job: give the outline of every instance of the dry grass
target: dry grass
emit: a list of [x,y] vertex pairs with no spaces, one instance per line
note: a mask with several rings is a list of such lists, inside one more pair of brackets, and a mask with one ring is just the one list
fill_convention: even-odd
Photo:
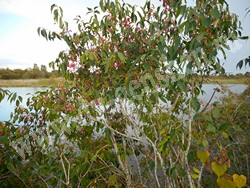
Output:
[[213,83],[228,84],[246,84],[250,83],[250,79],[248,78],[213,78],[209,79],[208,83],[213,84]]
[[[9,80],[0,80],[0,87],[49,87],[56,86],[61,82],[63,81],[63,78],[51,78],[47,79],[35,79]],[[248,78],[221,78],[216,77],[208,79],[206,83],[213,84],[217,83],[224,84],[246,84],[250,83],[250,79]]]
[[0,80],[0,87],[48,87],[57,86],[62,80],[62,78],[50,78],[48,79],[31,79],[13,80]]

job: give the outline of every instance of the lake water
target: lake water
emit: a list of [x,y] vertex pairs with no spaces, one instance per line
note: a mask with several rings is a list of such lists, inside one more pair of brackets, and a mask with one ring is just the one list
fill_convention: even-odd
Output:
[[[23,105],[25,105],[28,98],[33,94],[38,91],[44,91],[48,88],[32,87],[11,87],[9,88],[4,88],[2,89],[7,89],[11,92],[17,92],[17,96],[18,95],[23,97]],[[11,104],[6,100],[8,99],[4,99],[0,104],[0,121],[5,121],[9,120],[10,116],[10,113],[13,112],[15,104]],[[203,87],[204,92],[205,90],[205,94],[199,97],[203,101],[209,101],[213,93],[214,89],[218,87],[220,90],[221,88],[219,85],[215,84],[204,84]],[[242,93],[247,86],[248,85],[240,84],[228,84],[224,86],[228,87],[232,92],[236,93]],[[214,97],[212,100],[212,102],[220,100],[218,99],[224,95],[221,93],[216,92]]]
[[[1,88],[4,89],[9,90],[11,92],[16,92],[19,97],[20,95],[23,99],[22,105],[25,105],[28,98],[32,96],[32,94],[34,94],[38,91],[44,91],[48,88],[34,87],[9,87],[7,88]],[[10,116],[10,113],[13,112],[15,105],[16,104],[12,103],[10,105],[9,101],[6,100],[8,99],[4,99],[4,100],[0,102],[0,121],[5,121],[9,120]]]

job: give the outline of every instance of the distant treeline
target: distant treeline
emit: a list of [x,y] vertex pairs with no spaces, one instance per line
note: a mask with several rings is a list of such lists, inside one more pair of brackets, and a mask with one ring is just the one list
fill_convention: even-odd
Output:
[[59,71],[53,71],[51,72],[47,71],[47,69],[46,65],[41,65],[41,67],[40,67],[36,64],[34,64],[33,68],[29,68],[24,70],[22,69],[16,69],[12,70],[7,68],[5,69],[0,69],[0,79],[6,79],[4,80],[15,79],[37,79],[46,78],[57,77],[62,76],[57,72]]
[[[22,69],[16,69],[12,70],[7,68],[8,69],[1,69],[0,67],[0,79],[8,80],[13,79],[38,79],[45,78],[58,77],[63,76],[57,71],[50,71],[52,72],[47,71],[47,69],[46,65],[41,65],[40,67],[36,64],[34,64],[33,68],[29,68],[24,70]],[[226,74],[226,73],[218,75],[206,76],[204,77],[208,77],[227,78],[250,78],[250,72],[246,72],[245,74],[240,73],[236,74]]]

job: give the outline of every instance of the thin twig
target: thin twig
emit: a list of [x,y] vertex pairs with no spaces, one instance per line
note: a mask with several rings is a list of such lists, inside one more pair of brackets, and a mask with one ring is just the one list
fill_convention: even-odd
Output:
[[49,188],[49,186],[46,181],[42,176],[39,176],[40,179],[46,184],[47,188]]
[[202,188],[201,181],[203,171],[204,167],[204,164],[202,164],[202,167],[201,167],[198,179],[198,188]]
[[[188,160],[188,154],[191,146],[192,136],[192,109],[191,100],[189,102],[188,108],[189,112],[188,123],[188,134],[187,149],[185,151],[185,164],[187,168],[187,175],[189,183],[189,186],[192,187],[192,179],[190,174],[190,170]],[[192,82],[191,98],[193,97],[193,92],[194,94],[193,88],[194,90],[194,85],[193,85],[194,83]]]
[[201,111],[201,113],[204,112],[212,100],[216,92],[216,89],[218,88],[214,89],[213,93],[209,100]]
[[60,158],[63,169],[66,181],[65,183],[62,179],[61,181],[67,186],[68,186],[68,181],[67,174],[63,160],[62,155],[63,155],[61,152]]
[[18,178],[19,179],[21,180],[24,185],[28,188],[29,188],[25,182],[23,182],[25,181],[21,179],[17,173],[13,172]]
[[173,112],[172,110],[176,107],[174,106],[176,106],[180,96],[180,93],[178,93],[174,102],[172,106],[168,109],[168,112],[171,116]]

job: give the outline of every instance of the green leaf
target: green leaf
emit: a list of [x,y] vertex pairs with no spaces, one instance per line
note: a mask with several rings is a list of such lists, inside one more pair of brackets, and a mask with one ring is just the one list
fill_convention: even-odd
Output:
[[154,169],[155,165],[155,164],[152,160],[149,164],[149,169],[152,170]]
[[213,123],[214,122],[211,116],[210,115],[206,115],[205,118],[206,121],[210,123]]
[[211,10],[211,15],[217,19],[221,18],[220,17],[220,14],[217,8],[215,8]]
[[125,86],[128,86],[130,81],[130,77],[128,75],[125,79]]
[[196,160],[196,156],[194,151],[190,151],[188,154],[187,159],[188,157],[188,162],[191,162]]
[[54,21],[57,22],[58,20],[58,9],[54,10]]
[[60,17],[59,20],[59,26],[62,30],[64,25],[63,22],[62,17]]
[[42,29],[41,31],[41,35],[47,39],[47,34],[45,29]]
[[175,39],[174,43],[175,45],[175,49],[176,49],[180,46],[181,42],[181,37],[177,36]]
[[21,96],[18,96],[18,99],[21,103],[22,101],[23,100]]
[[212,162],[212,169],[218,177],[219,177],[225,174],[225,173],[227,169],[227,168],[226,164],[220,164],[216,162]]
[[166,40],[164,36],[160,36],[160,41],[162,45],[165,45]]
[[216,132],[215,126],[214,125],[210,123],[207,128],[209,131],[209,132],[214,133]]
[[193,63],[189,62],[186,67],[186,74],[192,74],[192,64]]
[[220,117],[220,113],[218,108],[214,107],[212,112],[213,116],[215,119],[219,119]]
[[166,155],[168,153],[168,149],[167,148],[169,141],[169,137],[166,137],[162,142],[161,141],[159,145],[160,145],[159,151],[160,150],[162,153],[163,151]]
[[87,9],[89,12],[93,12],[92,8],[87,7]]
[[60,15],[62,18],[63,14],[63,9],[60,7],[58,7],[60,11]]
[[228,129],[230,125],[228,123],[225,123],[221,124],[218,130],[221,131],[227,130]]
[[141,60],[144,61],[146,57],[147,54],[143,54],[141,57]]
[[126,59],[123,53],[119,52],[117,52],[117,54],[119,58],[121,61],[121,62],[125,63]]
[[194,121],[199,120],[201,118],[201,114],[200,113],[196,113],[193,118]]
[[187,173],[186,172],[181,166],[178,170],[178,172],[180,176],[181,177],[185,177]]
[[109,185],[112,186],[116,185],[117,179],[116,180],[116,175],[115,174],[111,176],[110,176],[108,180]]
[[144,64],[143,62],[143,68],[144,66],[145,70],[150,71],[150,63],[149,62],[145,62]]
[[191,101],[191,105],[193,109],[197,112],[200,108],[200,104],[197,98],[195,97],[193,97]]
[[211,18],[205,18],[202,23],[204,23],[202,24],[206,27],[210,25],[211,23]]
[[53,10],[56,6],[55,4],[54,4],[52,5],[51,6],[51,14]]
[[8,142],[8,140],[6,136],[0,136],[0,143],[3,144],[7,144]]
[[185,25],[186,33],[188,33],[188,31],[192,29],[193,27],[194,29],[195,23],[194,21],[189,22],[191,21],[187,22]]
[[98,58],[97,58],[95,53],[91,52],[88,54],[88,56],[89,60],[94,61],[98,60]]
[[40,26],[37,30],[38,35],[40,36],[41,29]]
[[10,101],[11,103],[16,100],[17,94],[18,93],[13,93],[13,95],[11,97]]
[[249,38],[249,36],[241,36],[243,37],[239,37],[239,39],[246,40],[250,39]]
[[196,39],[194,39],[193,41],[192,39],[191,45],[194,50],[195,50],[200,47],[201,47],[201,43]]
[[0,92],[0,102],[3,100],[4,96],[4,94]]
[[7,163],[6,165],[8,170],[11,172],[14,172],[15,170],[15,168],[13,164],[11,163]]
[[244,61],[242,60],[238,62],[236,68],[240,67],[238,68],[241,69],[243,65]]
[[19,100],[16,100],[16,106],[19,106],[20,102]]
[[105,11],[105,7],[103,3],[103,0],[100,0],[99,5],[102,11],[104,12]]
[[178,84],[178,86],[181,90],[182,92],[186,92],[187,91],[187,87],[186,83],[182,80],[179,80],[177,84]]

